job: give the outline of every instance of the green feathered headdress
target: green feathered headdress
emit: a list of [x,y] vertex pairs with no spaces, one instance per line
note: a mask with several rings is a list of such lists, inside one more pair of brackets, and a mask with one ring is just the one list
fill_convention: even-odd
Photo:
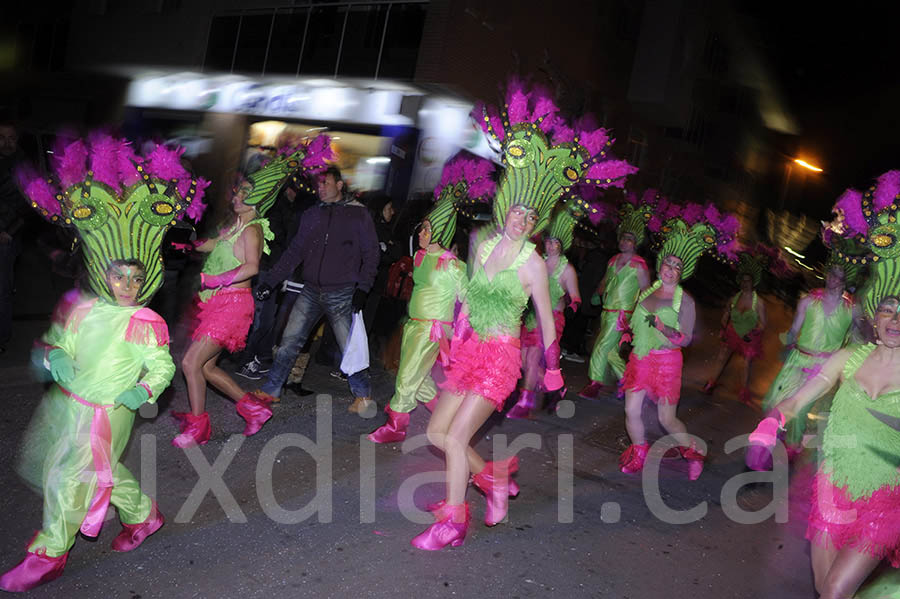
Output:
[[198,222],[205,208],[201,198],[209,182],[201,178],[194,178],[181,164],[182,149],[158,145],[144,157],[135,154],[128,141],[96,132],[84,140],[58,142],[53,159],[53,177],[43,178],[32,167],[24,166],[17,171],[19,184],[35,209],[50,222],[75,229],[82,244],[89,284],[97,295],[113,303],[114,296],[106,281],[106,269],[112,260],[138,260],[144,266],[146,279],[136,299],[137,303],[146,304],[163,283],[163,262],[161,246],[166,231],[185,215]]
[[694,272],[699,257],[705,253],[713,253],[721,262],[732,262],[737,260],[737,237],[739,230],[739,223],[733,215],[720,213],[713,204],[708,204],[704,207],[698,204],[690,203],[683,207],[662,200],[648,223],[648,228],[659,236],[660,240],[658,252],[659,264],[667,256],[674,255],[681,259],[683,267],[681,276],[682,280],[689,278]]
[[767,272],[779,278],[787,278],[793,274],[789,266],[781,257],[778,248],[759,242],[752,248],[747,248],[739,252],[737,264],[737,272],[736,281],[739,286],[744,275],[751,276],[754,289],[762,283],[763,274]]
[[310,142],[298,146],[281,148],[275,157],[246,177],[253,187],[243,203],[249,206],[255,206],[258,214],[263,217],[275,202],[282,187],[290,181],[296,185],[302,186],[301,177],[323,171],[327,166],[327,162],[335,158],[330,146],[330,137],[325,134],[320,134]]
[[514,205],[522,205],[537,211],[538,219],[532,234],[536,234],[548,226],[555,203],[578,183],[586,183],[603,188],[611,186],[622,187],[626,176],[639,170],[624,161],[614,160],[607,152],[612,142],[606,129],[591,127],[586,121],[572,125],[558,115],[558,109],[548,94],[538,90],[526,91],[520,83],[513,82],[508,85],[503,111],[481,104],[476,106],[472,114],[494,145],[499,147],[502,162],[506,168],[500,179],[493,209],[494,220],[502,229],[508,212]]
[[569,250],[573,242],[575,228],[583,219],[587,218],[591,224],[597,224],[606,216],[607,208],[602,202],[596,200],[596,193],[592,193],[593,189],[580,186],[577,194],[563,199],[556,207],[546,237],[559,240],[564,253]]
[[[884,173],[864,193],[850,188],[839,197],[833,209],[836,217],[831,223],[823,223],[823,239],[833,250],[835,264],[842,262],[849,281],[850,273],[864,266],[869,266],[869,276],[862,299],[865,312],[872,317],[882,299],[887,296],[900,296],[900,225],[897,221],[898,206],[900,206],[900,171],[895,170]],[[861,247],[867,254],[861,255],[855,251]],[[848,248],[847,242],[853,242]]]
[[656,212],[661,201],[665,201],[655,189],[647,189],[639,199],[635,192],[627,192],[619,207],[619,223],[617,227],[617,238],[621,238],[622,234],[629,233],[635,237],[635,246],[640,246],[646,238],[646,228],[651,218]]
[[436,199],[435,205],[425,218],[431,225],[433,242],[446,249],[450,247],[456,232],[457,213],[461,204],[480,201],[492,195],[496,186],[491,177],[494,171],[494,164],[482,158],[458,156],[447,163],[444,167],[440,184],[435,188],[434,195]]

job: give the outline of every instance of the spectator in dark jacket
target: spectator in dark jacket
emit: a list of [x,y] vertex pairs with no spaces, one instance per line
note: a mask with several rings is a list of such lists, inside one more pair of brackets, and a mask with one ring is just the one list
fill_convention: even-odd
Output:
[[[300,350],[323,314],[328,318],[343,352],[348,340],[353,312],[362,310],[374,281],[380,257],[378,242],[373,221],[366,208],[345,193],[340,171],[331,166],[318,179],[319,203],[303,212],[297,233],[276,264],[261,277],[258,293],[262,298],[268,297],[272,289],[299,266],[304,286],[294,305],[266,381],[260,391],[278,397]],[[373,406],[368,369],[349,376],[349,385],[355,399],[349,410],[353,412],[366,412]]]

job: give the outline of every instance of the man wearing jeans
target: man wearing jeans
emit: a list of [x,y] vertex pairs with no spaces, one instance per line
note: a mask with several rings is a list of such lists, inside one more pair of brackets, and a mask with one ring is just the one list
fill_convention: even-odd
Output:
[[[349,337],[352,314],[362,309],[375,278],[379,259],[379,248],[373,220],[365,207],[345,193],[340,171],[335,167],[331,167],[317,178],[319,203],[304,212],[295,236],[274,267],[262,276],[257,295],[261,300],[268,296],[272,289],[299,266],[304,286],[292,309],[271,369],[260,391],[278,398],[301,348],[322,316],[327,316],[340,346],[344,351]],[[373,407],[368,369],[349,376],[349,385],[355,399],[348,411],[360,413]]]

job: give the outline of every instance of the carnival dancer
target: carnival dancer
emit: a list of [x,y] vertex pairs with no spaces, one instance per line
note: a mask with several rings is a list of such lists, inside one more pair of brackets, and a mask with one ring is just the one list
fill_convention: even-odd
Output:
[[[780,339],[789,352],[780,371],[772,383],[762,403],[763,412],[767,413],[778,403],[795,394],[810,377],[814,376],[829,357],[846,343],[851,326],[860,313],[859,307],[855,307],[852,297],[844,288],[855,281],[860,269],[860,264],[843,260],[837,251],[832,251],[825,267],[825,287],[812,290],[798,302],[795,316],[790,330],[780,335]],[[802,443],[811,403],[788,425],[784,441],[792,458],[802,451]]]
[[291,180],[299,183],[298,177],[305,173],[313,173],[325,168],[325,160],[332,157],[327,136],[321,135],[308,144],[283,149],[265,166],[237,182],[231,202],[235,218],[217,237],[199,243],[195,249],[209,254],[202,267],[198,322],[192,334],[192,341],[182,360],[191,411],[171,413],[179,422],[181,432],[172,441],[173,446],[182,448],[208,442],[212,431],[209,416],[205,408],[208,383],[235,402],[237,413],[247,422],[243,435],[254,435],[272,416],[270,405],[272,398],[244,391],[217,363],[223,349],[233,353],[243,349],[254,313],[254,303],[251,291],[251,280],[258,272],[261,253],[269,251],[266,241],[273,239],[265,214],[274,203],[282,186]]
[[176,369],[169,354],[167,325],[159,315],[144,306],[163,283],[160,245],[166,230],[185,214],[197,220],[203,212],[202,197],[206,181],[193,179],[179,164],[180,151],[158,146],[143,159],[134,154],[126,141],[95,133],[86,144],[82,139],[61,145],[54,154],[55,176],[49,181],[32,172],[22,172],[20,182],[33,207],[52,223],[74,226],[82,243],[89,285],[97,296],[80,302],[71,311],[62,328],[48,335],[44,363],[55,382],[42,400],[25,435],[17,469],[26,481],[44,493],[43,527],[30,543],[24,561],[0,577],[0,589],[22,592],[61,576],[78,530],[88,537],[98,536],[110,504],[116,507],[123,530],[112,542],[113,551],[132,551],[165,523],[162,513],[120,460],[131,433],[135,411],[145,403],[154,403],[170,383]]
[[660,198],[655,189],[646,190],[639,203],[635,194],[628,193],[620,209],[620,222],[618,226],[619,253],[609,260],[605,274],[591,301],[592,305],[602,305],[600,330],[592,350],[589,365],[589,383],[579,391],[579,397],[586,399],[597,399],[602,391],[608,370],[612,370],[616,380],[621,379],[625,366],[617,353],[627,321],[632,314],[638,295],[651,284],[646,261],[635,252],[644,241],[646,224],[652,216]]
[[[561,340],[565,324],[566,297],[570,309],[576,312],[581,302],[576,271],[565,256],[573,241],[575,225],[582,216],[590,216],[595,223],[603,219],[602,204],[591,205],[583,198],[577,196],[566,200],[558,206],[544,240],[544,262],[547,270],[549,291],[557,343]],[[545,350],[538,325],[536,313],[532,308],[527,314],[522,328],[520,340],[522,346],[523,374],[517,402],[506,414],[506,418],[517,419],[529,418],[536,405],[539,383],[543,376],[542,358]]]
[[707,381],[702,390],[707,394],[712,393],[732,354],[736,353],[744,358],[744,377],[738,395],[739,401],[752,406],[752,397],[749,388],[750,374],[753,360],[762,355],[762,334],[766,327],[765,303],[756,291],[762,280],[762,275],[764,270],[780,275],[788,272],[785,264],[778,257],[778,250],[759,242],[752,251],[742,251],[739,255],[737,270],[737,280],[740,290],[726,305],[722,318],[722,345],[713,370],[713,376]]
[[464,264],[447,248],[451,245],[456,231],[457,204],[493,195],[495,184],[490,177],[494,169],[492,163],[484,159],[457,157],[444,166],[441,182],[435,191],[437,202],[425,218],[418,232],[419,249],[415,254],[413,276],[414,286],[409,302],[409,319],[404,325],[401,343],[400,360],[393,397],[385,408],[387,422],[367,436],[374,443],[388,443],[405,440],[411,413],[419,402],[427,404],[437,396],[437,389],[430,371],[440,355],[445,363],[449,358],[449,345],[456,303],[467,281]]
[[897,569],[900,565],[900,479],[895,458],[900,452],[900,436],[874,417],[875,413],[895,420],[900,418],[900,276],[896,196],[900,193],[900,171],[889,171],[865,194],[850,189],[834,207],[838,217],[826,226],[830,232],[866,246],[868,257],[844,257],[852,263],[870,264],[870,280],[865,297],[860,298],[866,314],[875,321],[876,343],[852,344],[830,356],[819,371],[788,397],[776,404],[750,437],[751,443],[773,447],[779,433],[791,420],[802,417],[809,405],[839,381],[823,437],[819,469],[813,481],[812,503],[806,536],[811,542],[811,558],[816,590],[823,599],[857,597],[856,591],[884,559]]
[[622,382],[625,393],[626,428],[632,444],[620,456],[620,470],[628,474],[642,471],[649,448],[642,419],[642,407],[645,396],[656,403],[659,421],[663,428],[676,439],[680,453],[689,464],[689,479],[696,480],[702,472],[705,455],[698,450],[676,412],[681,391],[683,359],[681,349],[689,345],[692,339],[695,320],[695,306],[693,298],[682,290],[680,282],[692,275],[700,255],[708,251],[715,251],[724,257],[733,258],[739,222],[731,215],[721,216],[714,205],[687,204],[682,210],[676,205],[667,205],[667,219],[664,223],[655,215],[647,226],[654,232],[658,231],[664,240],[658,252],[658,279],[639,296],[631,321],[633,336],[633,349],[628,361]]
[[475,270],[466,288],[464,302],[455,325],[446,384],[427,427],[428,439],[445,453],[447,464],[446,499],[433,506],[435,522],[411,541],[416,548],[434,550],[463,544],[469,521],[469,507],[465,497],[470,471],[473,483],[488,496],[485,524],[494,526],[506,517],[508,494],[515,491],[509,478],[518,468],[517,457],[485,463],[468,447],[474,434],[495,410],[500,410],[519,378],[521,359],[519,337],[521,317],[530,296],[535,306],[545,348],[545,387],[552,391],[564,385],[559,369],[559,345],[556,340],[548,289],[546,268],[528,238],[548,225],[554,203],[580,180],[601,186],[620,185],[623,177],[636,170],[625,162],[612,160],[607,155],[607,131],[576,129],[557,116],[552,100],[536,92],[528,92],[515,82],[508,87],[504,113],[479,105],[473,114],[493,143],[499,146],[506,170],[501,177],[492,213],[500,231],[480,246],[472,257]]

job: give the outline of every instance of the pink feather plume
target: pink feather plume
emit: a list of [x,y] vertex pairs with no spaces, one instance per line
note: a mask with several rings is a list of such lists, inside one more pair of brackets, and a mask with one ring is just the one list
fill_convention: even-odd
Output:
[[202,177],[197,179],[196,191],[193,199],[186,209],[185,212],[186,216],[195,222],[199,222],[207,206],[203,201],[206,188],[210,185],[210,181]]
[[73,185],[84,181],[87,169],[86,165],[88,156],[88,151],[87,147],[82,140],[79,139],[65,145],[64,149],[59,153],[54,153],[54,169],[62,186],[67,188]]
[[15,169],[15,175],[20,188],[27,197],[38,205],[39,208],[48,212],[48,215],[61,215],[61,207],[55,197],[57,192],[32,166],[23,164]]
[[89,135],[90,153],[90,166],[93,173],[93,179],[109,186],[116,190],[120,189],[120,181],[118,169],[118,159],[119,143],[107,133],[95,132]]
[[[602,182],[598,184],[602,187],[614,187],[623,188],[626,176],[636,173],[639,169],[622,160],[607,160],[593,164],[589,167],[587,172],[586,177],[590,179],[597,179]],[[610,179],[609,184],[604,180]]]
[[868,224],[863,214],[861,204],[863,195],[860,191],[853,189],[847,189],[838,199],[834,207],[834,211],[841,210],[844,216],[844,223],[849,227],[852,234],[867,234],[868,228]]
[[880,211],[889,206],[894,202],[900,192],[900,170],[891,170],[881,175],[877,180],[877,185],[873,197],[873,204],[875,211]]

